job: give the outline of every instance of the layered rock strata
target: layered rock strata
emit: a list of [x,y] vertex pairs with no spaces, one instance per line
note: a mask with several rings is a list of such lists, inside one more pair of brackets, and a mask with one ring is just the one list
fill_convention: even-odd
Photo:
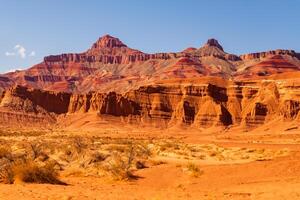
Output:
[[17,111],[25,116],[35,116],[53,120],[62,115],[66,116],[87,113],[94,113],[101,117],[111,116],[124,119],[129,123],[137,120],[141,123],[159,126],[170,127],[178,124],[203,128],[214,126],[225,126],[240,125],[250,127],[256,127],[276,118],[292,121],[300,118],[300,85],[273,81],[264,81],[260,82],[227,82],[227,84],[222,86],[213,84],[175,85],[170,86],[162,85],[143,86],[136,90],[130,91],[122,95],[114,92],[106,93],[91,92],[87,94],[75,94],[48,92],[26,88],[19,86],[13,88],[2,93],[0,100],[0,110],[1,120],[8,119],[7,113],[11,113],[13,119],[13,111]]

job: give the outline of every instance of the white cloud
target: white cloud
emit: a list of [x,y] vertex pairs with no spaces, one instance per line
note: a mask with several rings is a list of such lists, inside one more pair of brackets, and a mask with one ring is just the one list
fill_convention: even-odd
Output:
[[26,49],[22,46],[18,44],[13,48],[17,51],[17,54],[23,59],[27,58],[26,57]]
[[34,57],[36,55],[35,51],[32,51],[29,55],[29,57]]
[[11,52],[5,52],[5,56],[15,56],[15,53]]
[[[23,46],[19,44],[17,44],[16,46],[15,44],[14,51],[12,52],[8,52],[10,51],[5,52],[5,56],[15,56],[19,57],[23,59],[25,59],[27,56],[26,48]],[[31,51],[28,55],[29,57],[33,57],[37,54],[36,53],[35,51]]]

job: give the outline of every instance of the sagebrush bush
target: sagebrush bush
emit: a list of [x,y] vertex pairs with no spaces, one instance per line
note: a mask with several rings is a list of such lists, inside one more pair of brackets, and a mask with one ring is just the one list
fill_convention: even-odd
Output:
[[18,160],[10,163],[5,164],[7,165],[1,167],[0,172],[0,182],[8,184],[11,184],[20,181],[20,182],[33,183],[39,183],[56,184],[65,185],[65,183],[60,180],[59,180],[57,171],[54,168],[53,164],[49,162],[44,165],[45,166],[40,166],[33,162],[34,161],[28,161]]

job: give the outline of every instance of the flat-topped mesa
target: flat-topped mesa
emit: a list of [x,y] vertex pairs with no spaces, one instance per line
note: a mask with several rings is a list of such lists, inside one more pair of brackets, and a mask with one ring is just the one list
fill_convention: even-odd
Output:
[[75,53],[56,55],[51,55],[44,58],[44,62],[48,65],[57,64],[62,65],[60,64],[74,63],[72,62],[81,63],[89,63],[110,64],[128,64],[134,62],[142,61],[146,61],[150,59],[168,59],[177,55],[166,53],[162,53],[150,54],[144,53],[138,50],[130,48],[117,38],[113,37],[109,35],[104,35],[95,42],[90,49],[83,53],[79,53],[73,54]]
[[205,47],[215,47],[223,51],[224,51],[222,46],[219,44],[218,40],[217,40],[213,38],[211,38],[211,40],[210,38],[204,46]]
[[178,53],[160,53],[150,54],[144,53],[138,50],[130,48],[117,38],[109,35],[104,35],[95,42],[90,49],[83,53],[54,55],[48,56],[44,58],[44,63],[50,66],[54,64],[60,65],[64,65],[68,63],[87,63],[110,64],[127,64],[135,62],[141,62],[146,61],[152,59],[167,60],[167,59],[183,57],[187,54],[191,54],[195,56],[205,57],[206,56],[212,56],[227,60],[234,61],[240,60],[239,57],[234,55],[225,53],[223,50],[223,48],[216,39],[209,39],[203,47],[199,49],[194,48],[190,48],[182,52],[184,54]]
[[290,50],[276,49],[278,50],[273,50],[264,52],[252,53],[242,55],[239,57],[243,60],[247,60],[263,58],[270,56],[279,55],[288,55],[294,57],[300,58],[300,57],[294,50]]
[[101,48],[114,48],[127,47],[127,45],[126,45],[121,41],[117,38],[111,36],[107,34],[108,35],[105,35],[99,38],[98,41],[93,44],[92,48],[98,49]]

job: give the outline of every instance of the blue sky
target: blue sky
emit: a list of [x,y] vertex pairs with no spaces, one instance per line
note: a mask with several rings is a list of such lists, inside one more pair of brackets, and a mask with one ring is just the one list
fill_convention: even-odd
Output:
[[217,38],[226,51],[238,54],[282,48],[300,51],[300,0],[253,0],[249,1],[241,0],[129,0],[0,0],[0,24],[1,28],[0,35],[0,72],[5,72],[14,69],[26,68],[41,61],[46,55],[70,52],[81,52],[89,48],[98,37],[107,33],[120,38],[123,42],[129,46],[149,53],[154,52],[168,52],[180,51],[189,46],[199,47],[209,38]]

